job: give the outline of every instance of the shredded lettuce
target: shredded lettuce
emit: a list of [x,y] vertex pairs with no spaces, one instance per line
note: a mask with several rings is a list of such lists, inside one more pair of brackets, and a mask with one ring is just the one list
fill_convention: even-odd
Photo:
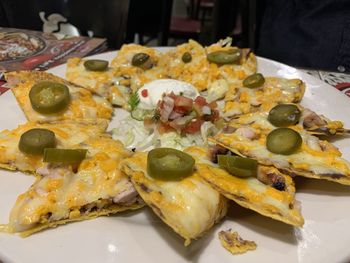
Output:
[[223,47],[227,47],[232,46],[232,44],[233,38],[231,37],[226,37],[225,39],[221,39],[218,41],[219,45],[221,45]]
[[153,132],[148,130],[144,128],[143,122],[134,120],[130,115],[126,119],[121,120],[118,127],[113,129],[112,132],[113,139],[119,140],[123,143],[126,148],[131,149],[135,148],[141,150],[146,150],[153,145],[154,136],[155,136]]
[[135,149],[139,151],[147,151],[152,149],[156,147],[167,147],[182,150],[190,146],[195,145],[204,145],[207,141],[207,137],[212,135],[216,133],[217,131],[216,127],[210,122],[203,123],[202,127],[200,132],[196,134],[189,134],[185,136],[182,136],[176,132],[169,132],[161,135],[156,132],[158,131],[148,130],[146,129],[141,121],[137,121],[129,116],[120,122],[119,127],[112,129],[113,139],[119,140],[124,144],[126,148],[131,149]]

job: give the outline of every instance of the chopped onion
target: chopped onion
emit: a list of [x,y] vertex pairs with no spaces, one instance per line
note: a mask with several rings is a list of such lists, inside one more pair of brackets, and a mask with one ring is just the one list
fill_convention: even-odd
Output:
[[209,106],[203,106],[202,109],[202,113],[206,115],[210,115],[211,114],[211,110]]
[[160,118],[162,122],[167,122],[172,111],[173,111],[174,105],[174,99],[168,96],[165,96],[163,99],[163,107],[160,112],[161,115]]

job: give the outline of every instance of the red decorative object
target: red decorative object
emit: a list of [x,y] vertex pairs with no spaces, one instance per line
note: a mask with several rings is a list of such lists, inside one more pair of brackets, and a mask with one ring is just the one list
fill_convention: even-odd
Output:
[[348,82],[344,83],[338,83],[335,87],[339,90],[345,94],[350,97],[350,83],[346,83]]
[[6,87],[4,87],[4,84],[7,82],[3,81],[0,80],[0,95],[1,95],[10,89]]

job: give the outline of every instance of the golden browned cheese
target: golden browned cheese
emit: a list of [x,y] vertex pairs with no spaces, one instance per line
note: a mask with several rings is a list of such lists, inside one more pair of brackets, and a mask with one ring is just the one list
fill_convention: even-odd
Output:
[[273,77],[265,77],[265,82],[260,88],[247,88],[242,85],[232,85],[226,94],[225,99],[224,115],[228,117],[245,114],[258,111],[265,111],[270,109],[277,104],[282,103],[296,103],[300,102],[305,91],[305,85],[300,79],[289,79]]
[[274,176],[280,178],[284,185],[283,189],[278,190],[271,185],[261,181],[254,177],[242,178],[233,175],[209,162],[205,148],[192,146],[184,150],[196,158],[196,168],[200,176],[215,189],[227,198],[246,208],[253,210],[265,216],[296,226],[303,226],[304,220],[301,214],[299,205],[295,198],[295,188],[294,183],[290,176],[281,173],[275,168],[271,166],[259,166],[258,173],[270,176]]
[[130,178],[137,191],[145,202],[160,218],[165,223],[185,239],[185,245],[189,245],[191,240],[199,238],[226,214],[227,210],[227,200],[203,180],[199,176],[198,172],[193,172],[193,174],[179,181],[165,181],[153,179],[147,175],[147,153],[139,152],[122,162],[122,169]]
[[[159,65],[162,58],[162,54],[153,48],[143,46],[134,44],[124,44],[118,52],[115,58],[111,61],[111,66],[114,70],[114,78],[120,82],[120,85],[129,88],[134,92],[135,92],[145,84],[151,81],[167,77],[165,69]],[[152,67],[148,69],[143,69],[139,67],[132,65],[132,60],[134,56],[139,53],[144,53],[150,56],[150,59]]]
[[[307,131],[311,134],[317,136],[324,136],[345,135],[350,133],[350,130],[345,128],[343,122],[338,120],[333,121],[327,118],[326,117],[301,106],[301,105],[293,104],[298,107],[301,112],[301,115],[299,120],[295,125],[299,126],[303,129]],[[260,130],[268,132],[278,127],[273,126],[268,119],[270,108],[267,109],[267,110],[245,114],[237,116],[230,121],[229,124],[231,127],[238,128],[242,126],[251,124],[251,127],[255,127]]]
[[41,230],[70,222],[88,219],[103,215],[108,215],[127,210],[141,208],[143,204],[138,197],[137,193],[128,179],[118,168],[120,161],[130,156],[130,152],[124,149],[123,145],[119,141],[115,141],[108,136],[98,135],[87,139],[79,145],[88,151],[87,157],[74,169],[68,165],[52,165],[48,164],[38,170],[41,175],[28,191],[19,196],[11,212],[9,223],[6,228],[10,232],[20,232],[23,237]]
[[120,106],[126,109],[131,90],[128,86],[123,85],[123,78],[121,77],[118,79],[115,75],[115,70],[109,67],[106,71],[92,71],[88,70],[84,67],[84,63],[86,60],[79,58],[70,58],[67,62],[66,76],[67,80],[73,83],[86,88],[95,93],[103,97],[107,100],[114,105]]
[[13,130],[5,130],[0,133],[0,167],[11,170],[19,170],[25,172],[35,173],[36,169],[44,165],[42,160],[42,156],[29,155],[21,152],[18,147],[19,141],[22,134],[30,129],[39,128],[47,129],[55,133],[56,138],[57,148],[65,148],[78,147],[79,145],[90,137],[99,135],[103,133],[109,123],[99,123],[84,121],[86,122],[77,123],[73,121],[63,121],[65,122],[46,124],[41,124],[30,122],[19,126]]
[[253,241],[245,240],[241,238],[237,232],[234,232],[230,229],[225,231],[220,231],[218,235],[222,246],[231,253],[235,255],[245,253],[251,250],[255,250],[257,247],[256,243]]
[[246,156],[255,159],[260,163],[266,165],[271,165],[288,174],[332,181],[347,185],[350,185],[350,163],[341,157],[341,152],[329,142],[321,140],[306,131],[298,125],[289,127],[299,133],[302,138],[302,143],[300,148],[296,152],[289,155],[285,155],[275,154],[269,151],[266,146],[266,139],[269,132],[274,129],[272,125],[266,120],[255,121],[242,126],[231,133],[220,133],[209,139],[209,141],[222,146],[240,155]]
[[[189,42],[178,46],[164,54],[164,58],[160,62],[160,66],[165,68],[168,75],[168,77],[184,81],[190,83],[200,91],[206,90],[216,81],[222,79],[227,81],[231,85],[235,84],[238,85],[248,76],[256,72],[257,66],[255,55],[247,50],[242,50],[242,59],[238,64],[222,65],[211,63],[207,60],[207,53],[220,50],[226,50],[233,47],[223,47],[219,44],[214,44],[206,48],[202,46],[194,40],[189,40]],[[189,52],[191,54],[192,58],[191,62],[185,64],[182,60],[182,57],[185,52]]]
[[[93,94],[88,90],[51,74],[45,72],[31,71],[21,71],[17,72],[11,72],[4,75],[12,88],[11,89],[28,120],[28,121],[44,123],[65,120],[96,120],[100,119],[111,120],[113,108],[110,103],[105,99],[95,94]],[[71,100],[68,108],[62,112],[55,114],[41,114],[33,109],[29,97],[29,93],[34,84],[46,80],[62,83],[66,85],[69,89]]]

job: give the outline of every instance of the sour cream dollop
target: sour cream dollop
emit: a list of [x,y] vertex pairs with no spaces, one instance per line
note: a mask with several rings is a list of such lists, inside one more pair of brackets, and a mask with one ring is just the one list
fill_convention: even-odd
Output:
[[140,104],[139,102],[138,108],[150,110],[155,109],[159,100],[161,100],[163,93],[168,94],[172,92],[176,95],[181,95],[193,99],[200,95],[199,94],[196,88],[192,85],[188,83],[182,81],[171,79],[160,79],[148,83],[138,90],[138,94],[140,99]]

